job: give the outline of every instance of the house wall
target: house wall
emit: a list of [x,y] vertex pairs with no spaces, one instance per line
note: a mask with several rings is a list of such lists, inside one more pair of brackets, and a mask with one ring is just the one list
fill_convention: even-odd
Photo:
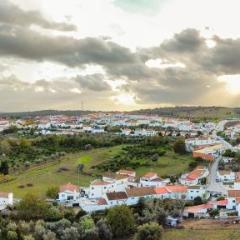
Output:
[[90,185],[89,192],[89,198],[101,198],[105,193],[109,192],[113,192],[115,188],[114,187],[114,183],[106,185]]

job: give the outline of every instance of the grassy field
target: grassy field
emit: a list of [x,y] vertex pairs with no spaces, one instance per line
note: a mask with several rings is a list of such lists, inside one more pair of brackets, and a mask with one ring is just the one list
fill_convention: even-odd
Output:
[[[69,182],[83,186],[87,186],[91,180],[97,177],[79,174],[77,172],[77,167],[80,163],[84,164],[84,172],[91,173],[95,175],[100,175],[101,172],[91,169],[91,167],[105,161],[120,152],[123,146],[114,146],[116,147],[96,149],[85,151],[73,154],[69,154],[58,161],[46,164],[45,165],[32,168],[18,175],[15,175],[13,180],[9,182],[0,184],[0,191],[13,191],[16,197],[22,197],[28,192],[34,193],[39,195],[44,196],[48,188],[52,186],[58,186]],[[155,171],[161,176],[181,173],[188,170],[189,163],[194,159],[189,155],[177,155],[172,152],[168,152],[155,163],[152,163],[152,167],[143,167],[136,169],[137,173],[139,176],[149,171]],[[62,169],[67,169],[67,171],[59,171]],[[30,183],[34,186],[27,187]]]
[[226,229],[222,228],[224,229],[200,230],[192,230],[188,229],[184,230],[169,230],[164,233],[164,235],[163,239],[166,240],[214,240],[239,240],[240,238],[240,229]]
[[190,163],[193,162],[193,158],[189,155],[178,155],[171,151],[167,151],[165,155],[160,157],[158,161],[155,163],[153,163],[152,167],[143,167],[136,169],[138,175],[142,175],[146,172],[148,171],[152,171],[156,172],[162,177],[170,175],[175,175],[180,174],[187,170]]
[[[116,147],[108,148],[96,149],[86,152],[81,152],[74,154],[69,154],[65,157],[58,161],[41,166],[30,169],[19,175],[16,175],[14,180],[10,182],[6,183],[0,184],[0,191],[13,191],[16,197],[21,197],[28,192],[38,194],[44,196],[47,189],[51,186],[58,186],[62,184],[70,182],[76,184],[87,186],[94,177],[83,175],[77,173],[77,168],[78,164],[83,163],[84,165],[84,172],[93,172],[90,167],[97,164],[116,154],[121,150],[122,146],[118,146]],[[66,171],[58,171],[62,168],[69,169]],[[30,183],[34,185],[31,187],[27,187],[26,185]],[[19,188],[20,184],[26,187],[23,188]],[[98,174],[95,169],[94,173]]]

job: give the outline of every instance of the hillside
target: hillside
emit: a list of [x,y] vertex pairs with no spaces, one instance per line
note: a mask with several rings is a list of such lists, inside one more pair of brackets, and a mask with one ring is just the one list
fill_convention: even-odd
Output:
[[[144,114],[157,115],[166,117],[189,118],[196,120],[217,120],[222,119],[240,117],[240,108],[233,108],[223,107],[209,106],[205,107],[201,106],[178,106],[176,107],[168,107],[149,109],[144,109],[136,110],[124,113],[129,114]],[[23,112],[1,113],[0,114],[1,117],[11,117],[15,118],[28,117],[42,116],[51,115],[61,115],[78,116],[93,113],[98,111],[94,111],[70,110],[43,110],[41,111]],[[108,113],[115,113],[113,112],[105,112]]]
[[239,116],[240,112],[240,109],[236,108],[218,107],[212,106],[208,107],[198,106],[191,106],[187,107],[168,107],[162,108],[148,109],[144,109],[132,112],[138,114],[150,114],[171,117],[188,118],[201,120],[202,119],[216,119],[231,118]]

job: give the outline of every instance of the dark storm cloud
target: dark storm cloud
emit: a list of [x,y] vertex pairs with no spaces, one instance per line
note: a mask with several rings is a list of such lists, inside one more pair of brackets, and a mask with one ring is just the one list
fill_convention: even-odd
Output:
[[111,89],[110,85],[106,82],[104,80],[104,75],[100,74],[93,74],[91,75],[81,76],[77,76],[74,80],[78,83],[79,83],[82,88],[91,90],[96,91],[104,91],[109,90]]
[[0,23],[5,23],[13,25],[18,25],[27,27],[32,25],[35,24],[47,29],[53,29],[61,31],[74,31],[76,30],[76,26],[72,24],[64,23],[60,23],[52,21],[50,21],[46,19],[37,11],[26,11],[11,3],[7,0],[3,0],[1,1],[0,2]]
[[59,62],[71,66],[79,66],[90,63],[94,63],[102,65],[108,65],[126,63],[134,61],[134,57],[128,49],[115,43],[96,38],[75,39],[71,37],[65,37],[61,36],[55,37],[50,37],[28,29],[24,29],[20,27],[14,27],[3,25],[5,26],[0,26],[0,55],[21,57],[38,61],[47,60]]
[[[230,74],[240,74],[240,39],[222,39],[216,36],[213,40],[217,43],[214,48],[208,48],[206,44],[206,40],[196,29],[187,29],[175,35],[170,39],[163,41],[163,43],[156,47],[142,49],[138,49],[134,53],[127,48],[113,42],[102,38],[88,38],[78,39],[71,37],[58,36],[52,37],[44,35],[25,27],[23,23],[21,24],[2,24],[0,27],[0,57],[16,57],[36,61],[51,61],[57,63],[63,64],[69,67],[83,67],[87,64],[94,64],[101,65],[107,74],[96,74],[84,76],[79,76],[71,80],[82,90],[88,90],[98,92],[105,92],[110,90],[110,86],[103,79],[124,79],[127,84],[122,86],[123,90],[134,93],[141,103],[155,103],[190,104],[205,103],[205,97],[212,94],[216,94],[217,91],[222,93],[225,86],[217,80],[219,75]],[[144,64],[147,60],[160,58],[166,64],[174,64],[170,67],[150,68]],[[38,86],[48,89],[53,88],[53,86],[49,87],[49,82],[38,82]],[[58,85],[58,92],[66,86],[67,82]],[[217,104],[218,99],[214,98],[210,104]],[[177,62],[184,65],[185,67],[174,66]]]
[[223,39],[219,37],[216,36],[213,38],[216,43],[216,47],[215,47],[211,49],[205,54],[205,58],[201,59],[201,66],[212,71],[213,72],[220,74],[239,74],[240,72],[240,39]]

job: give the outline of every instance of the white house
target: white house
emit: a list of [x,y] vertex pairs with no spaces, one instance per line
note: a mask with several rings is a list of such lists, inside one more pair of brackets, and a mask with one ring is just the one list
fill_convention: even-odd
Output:
[[126,204],[127,204],[127,201],[128,197],[126,193],[127,192],[109,192],[111,193],[106,193],[104,198],[106,199],[108,205],[113,206],[121,205]]
[[209,216],[208,211],[212,209],[213,209],[213,205],[208,203],[207,204],[203,204],[195,206],[187,207],[184,209],[183,215],[184,217],[195,218],[207,217]]
[[191,152],[192,152],[194,148],[202,146],[212,145],[214,144],[219,143],[219,141],[215,139],[207,137],[200,137],[198,138],[190,138],[185,140],[185,143],[186,151]]
[[100,198],[105,194],[108,192],[113,192],[115,188],[115,186],[114,182],[109,182],[101,180],[93,180],[95,181],[91,182],[89,189],[89,198]]
[[218,171],[217,172],[217,177],[218,181],[223,182],[234,182],[235,178],[235,173],[231,171],[220,170]]
[[146,173],[144,176],[143,175],[140,179],[140,186],[143,187],[158,187],[166,185],[169,181],[170,180],[164,180],[159,177],[157,173],[151,172]]
[[60,202],[68,202],[66,201],[76,202],[80,197],[80,187],[77,186],[70,183],[60,186],[59,194],[58,195],[58,199],[56,199]]
[[0,210],[6,209],[5,208],[9,205],[13,205],[13,193],[0,192]]
[[187,195],[187,191],[188,187],[183,185],[167,185],[166,188],[169,193],[169,198],[174,199],[186,199]]
[[181,184],[190,186],[194,186],[200,184],[201,179],[206,178],[209,174],[209,172],[207,168],[202,166],[197,166],[192,172],[188,173],[182,175],[179,180]]
[[154,198],[156,197],[156,193],[153,187],[141,187],[137,188],[134,188],[126,189],[127,197],[128,195],[127,205],[134,205],[138,203],[141,197],[142,198]]
[[226,208],[229,209],[236,209],[237,204],[240,202],[240,190],[235,190],[236,189],[232,190],[228,190],[227,196],[227,200],[228,200]]
[[119,174],[109,173],[105,173],[107,174],[104,174],[102,179],[104,182],[108,182],[112,184],[112,191],[120,192],[121,191],[125,191],[125,187],[126,189],[129,185],[129,179],[132,178],[127,175]]
[[207,192],[206,188],[205,188],[201,186],[189,186],[187,190],[187,192],[186,199],[189,200],[193,200],[197,197],[200,197],[202,199],[207,199],[209,197],[209,193]]

